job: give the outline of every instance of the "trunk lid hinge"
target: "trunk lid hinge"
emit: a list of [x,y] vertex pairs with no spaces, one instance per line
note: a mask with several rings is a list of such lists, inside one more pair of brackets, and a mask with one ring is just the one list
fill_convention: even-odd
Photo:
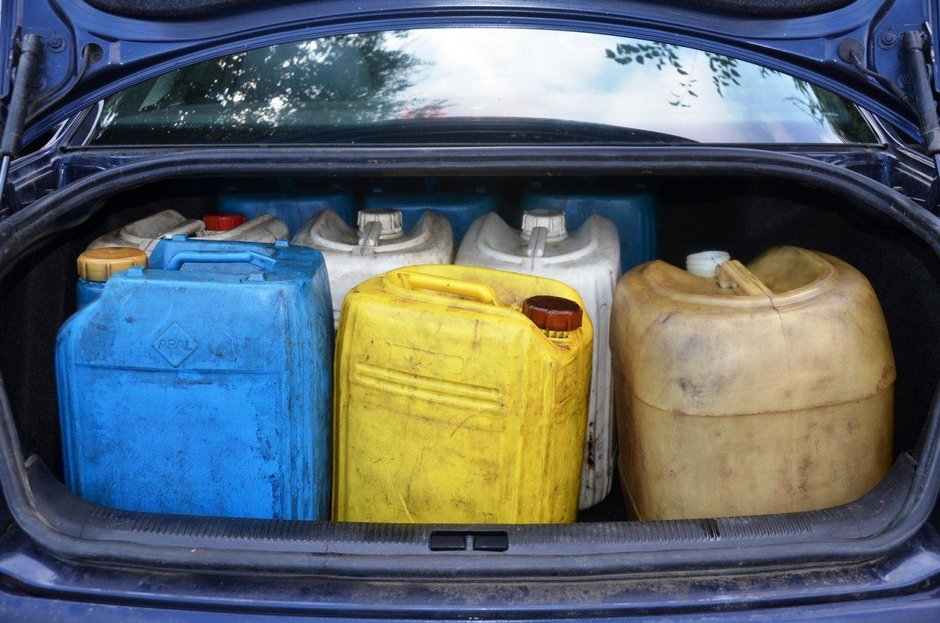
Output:
[[929,25],[925,24],[922,31],[912,30],[901,33],[901,46],[904,62],[907,66],[911,87],[911,96],[908,100],[917,115],[923,138],[923,144],[927,152],[933,159],[937,177],[934,181],[930,195],[927,202],[928,208],[935,213],[940,199],[940,119],[938,115],[937,97],[932,85],[932,71],[934,63]]
[[19,153],[21,146],[21,140],[30,103],[30,98],[36,79],[42,47],[42,38],[35,34],[26,34],[20,42],[18,59],[15,65],[15,76],[6,109],[7,113],[0,138],[0,196],[0,210],[5,204],[4,199],[7,179],[10,163]]
[[918,118],[923,136],[924,146],[931,155],[940,154],[940,122],[937,111],[937,101],[932,85],[930,71],[933,65],[929,33],[913,30],[901,33],[902,49],[911,80],[912,96],[910,100]]

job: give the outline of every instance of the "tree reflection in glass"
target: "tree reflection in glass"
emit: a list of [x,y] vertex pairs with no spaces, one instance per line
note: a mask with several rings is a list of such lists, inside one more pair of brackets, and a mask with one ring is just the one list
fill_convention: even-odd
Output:
[[196,64],[139,84],[107,98],[92,142],[102,144],[171,144],[281,142],[434,142],[439,140],[517,142],[668,142],[669,137],[700,142],[741,143],[827,143],[872,141],[873,135],[857,109],[840,97],[798,79],[730,57],[669,44],[566,31],[505,28],[448,28],[342,35],[255,49]]
[[[865,133],[864,121],[859,116],[837,115],[826,115],[830,110],[839,110],[841,99],[830,92],[799,79],[790,77],[771,69],[751,65],[724,55],[711,52],[697,52],[707,59],[708,70],[711,74],[711,83],[716,94],[722,97],[729,88],[740,87],[742,75],[739,65],[744,64],[754,68],[760,80],[790,80],[793,84],[793,94],[782,98],[795,106],[824,130],[828,125],[845,142],[852,142],[854,138]],[[621,65],[639,64],[644,65],[648,62],[658,70],[670,68],[675,72],[677,89],[670,92],[669,106],[690,108],[698,97],[696,79],[683,67],[680,47],[672,44],[651,42],[631,41],[618,43],[615,48],[605,50],[606,56]]]

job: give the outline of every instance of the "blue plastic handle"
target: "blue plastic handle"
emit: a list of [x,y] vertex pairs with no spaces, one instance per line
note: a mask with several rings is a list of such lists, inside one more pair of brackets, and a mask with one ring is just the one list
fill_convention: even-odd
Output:
[[220,252],[206,251],[184,251],[176,254],[164,265],[163,270],[179,270],[182,265],[189,263],[248,263],[263,268],[268,268],[273,266],[277,260],[267,255],[253,250],[243,251],[224,251]]

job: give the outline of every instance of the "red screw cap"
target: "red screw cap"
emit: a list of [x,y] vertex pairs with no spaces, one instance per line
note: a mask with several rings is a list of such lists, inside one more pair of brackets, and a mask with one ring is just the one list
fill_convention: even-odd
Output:
[[560,297],[544,295],[529,297],[523,302],[522,312],[538,327],[543,330],[564,332],[576,330],[581,327],[583,319],[583,310],[578,304],[571,300]]
[[208,231],[226,231],[231,230],[245,223],[246,219],[245,215],[240,213],[233,213],[229,214],[207,214],[202,217]]

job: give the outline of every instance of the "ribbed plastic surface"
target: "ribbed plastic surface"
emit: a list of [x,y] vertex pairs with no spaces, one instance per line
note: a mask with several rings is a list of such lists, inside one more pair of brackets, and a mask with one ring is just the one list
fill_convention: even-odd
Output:
[[549,209],[565,213],[568,230],[578,229],[593,215],[602,216],[614,222],[619,233],[620,243],[621,270],[625,272],[635,266],[655,258],[657,248],[657,233],[656,196],[650,192],[639,191],[635,193],[624,193],[616,194],[603,192],[591,193],[531,192],[522,195],[521,206],[523,210]]
[[576,291],[560,282],[526,275],[466,266],[439,265],[403,268],[360,284],[347,295],[337,337],[334,421],[334,520],[416,523],[549,523],[575,520],[589,391],[593,327],[586,315],[579,329],[550,338],[520,311],[524,300],[535,295],[556,295],[584,305]]
[[580,509],[587,508],[601,502],[611,491],[616,457],[616,434],[614,430],[611,379],[611,361],[609,344],[610,310],[615,286],[619,277],[620,252],[617,229],[609,219],[592,215],[576,230],[569,230],[563,213],[552,210],[540,210],[523,214],[524,230],[512,229],[495,212],[484,216],[475,222],[461,244],[456,257],[457,264],[482,266],[558,279],[576,289],[584,301],[585,308],[595,327],[590,406],[581,483]]
[[[513,559],[537,560],[573,556],[567,563],[557,558],[559,568],[566,571],[585,556],[614,553],[622,565],[635,567],[638,557],[668,557],[678,545],[693,543],[699,557],[717,546],[729,554],[739,548],[742,553],[780,544],[801,558],[818,549],[820,542],[855,541],[880,533],[896,519],[911,491],[917,464],[909,454],[901,454],[888,475],[877,487],[857,501],[837,508],[792,515],[712,519],[711,532],[717,524],[718,539],[706,540],[706,530],[700,520],[493,526],[457,526],[281,521],[161,515],[113,510],[89,504],[65,492],[62,484],[35,455],[26,461],[27,477],[38,507],[61,532],[90,541],[130,541],[160,548],[160,556],[170,548],[197,549],[211,557],[224,548],[226,563],[239,568],[266,568],[308,572],[333,566],[339,558],[352,554],[366,554],[359,559],[371,560],[371,574],[399,578],[410,571],[426,579],[428,559],[440,560],[441,553],[428,550],[432,535],[439,530],[495,530],[505,532]],[[440,568],[466,579],[468,572],[464,552],[456,552],[457,558],[446,561]],[[492,572],[491,561],[486,553],[478,559],[476,571],[484,576]],[[403,562],[405,556],[418,560],[412,565]],[[267,559],[263,562],[251,557],[260,553]],[[754,552],[751,561],[757,561],[762,554]],[[331,555],[326,561],[315,553]],[[740,566],[739,556],[730,565]]]
[[59,334],[56,357],[66,481],[70,489],[91,502],[126,510],[235,517],[309,519],[328,518],[329,478],[329,434],[332,339],[329,287],[322,257],[316,250],[264,244],[177,239],[161,241],[151,256],[151,270],[135,268],[111,277],[96,297],[64,324]]
[[148,259],[146,253],[139,249],[127,247],[110,247],[85,251],[79,257],[77,263],[78,276],[82,279],[99,282],[107,281],[110,277],[117,273],[135,266],[147,267]]

